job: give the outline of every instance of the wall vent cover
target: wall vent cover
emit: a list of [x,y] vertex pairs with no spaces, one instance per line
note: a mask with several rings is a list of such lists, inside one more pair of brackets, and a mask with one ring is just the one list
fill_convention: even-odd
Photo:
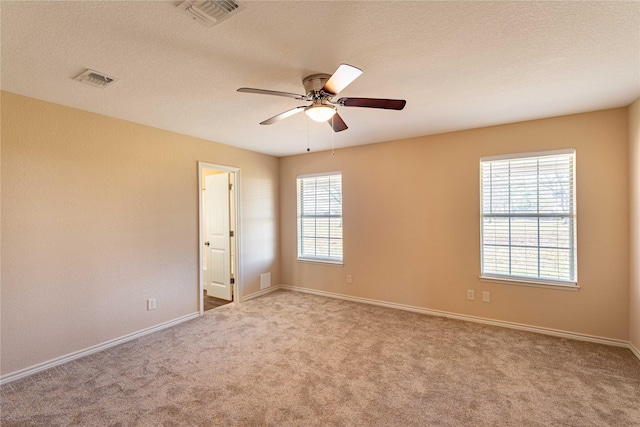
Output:
[[100,72],[88,69],[73,79],[96,87],[104,88],[111,85],[119,80],[119,79],[112,77]]
[[208,27],[216,25],[230,17],[245,9],[246,5],[237,0],[185,0],[175,3],[176,7],[184,11],[197,21]]

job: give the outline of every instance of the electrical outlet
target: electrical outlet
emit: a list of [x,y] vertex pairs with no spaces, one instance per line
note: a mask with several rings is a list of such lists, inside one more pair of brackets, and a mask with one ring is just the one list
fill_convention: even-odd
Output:
[[156,309],[156,299],[154,298],[152,298],[147,300],[147,311],[154,310]]
[[490,292],[486,291],[483,291],[482,294],[482,301],[486,303],[489,303],[491,300],[490,296]]
[[467,299],[472,301],[475,300],[475,291],[473,290],[467,290]]
[[346,277],[346,281],[348,284],[352,284],[353,283],[353,279],[351,274],[348,274]]

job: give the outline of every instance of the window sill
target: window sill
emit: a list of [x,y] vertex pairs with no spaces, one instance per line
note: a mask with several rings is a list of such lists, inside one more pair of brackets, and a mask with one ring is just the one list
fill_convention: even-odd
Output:
[[338,266],[344,266],[343,261],[328,260],[322,259],[299,258],[298,258],[297,259],[296,261],[305,263],[318,264],[322,264]]
[[511,285],[534,287],[559,290],[572,291],[578,291],[580,288],[577,283],[565,282],[556,282],[532,279],[524,278],[517,278],[493,276],[480,276],[480,281],[493,282]]

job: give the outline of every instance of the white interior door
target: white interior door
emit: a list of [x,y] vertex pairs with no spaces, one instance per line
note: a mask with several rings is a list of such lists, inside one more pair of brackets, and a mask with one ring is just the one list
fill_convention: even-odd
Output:
[[230,191],[229,172],[206,176],[205,197],[205,232],[206,270],[204,287],[208,295],[228,301],[232,300],[230,248],[230,210],[229,199]]

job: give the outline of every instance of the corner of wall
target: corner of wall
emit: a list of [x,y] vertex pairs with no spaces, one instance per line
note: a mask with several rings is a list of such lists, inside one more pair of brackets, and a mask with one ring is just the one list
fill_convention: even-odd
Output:
[[630,249],[629,253],[630,259],[629,314],[629,340],[632,347],[636,349],[635,354],[640,358],[640,324],[640,261],[640,215],[640,97],[628,107],[629,164],[630,183],[629,187],[630,195]]

